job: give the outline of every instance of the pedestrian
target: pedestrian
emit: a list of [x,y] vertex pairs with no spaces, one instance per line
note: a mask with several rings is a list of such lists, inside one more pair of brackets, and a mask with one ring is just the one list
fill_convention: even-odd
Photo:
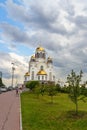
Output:
[[16,95],[20,94],[19,93],[18,86],[16,89]]

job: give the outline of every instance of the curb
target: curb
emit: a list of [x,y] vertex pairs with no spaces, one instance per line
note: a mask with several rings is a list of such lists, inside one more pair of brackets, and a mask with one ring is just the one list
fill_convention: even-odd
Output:
[[20,130],[24,130],[22,128],[22,119],[21,108],[21,101],[20,96],[19,94],[20,106]]

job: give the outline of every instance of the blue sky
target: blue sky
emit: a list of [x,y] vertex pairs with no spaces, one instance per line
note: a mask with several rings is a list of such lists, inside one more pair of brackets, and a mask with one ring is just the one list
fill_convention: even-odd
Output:
[[18,78],[18,82],[23,82],[23,77],[27,70],[28,72],[28,63],[31,56],[35,51],[36,48],[40,45],[41,45],[46,49],[47,55],[50,55],[53,59],[54,63],[54,67],[56,74],[56,78],[64,81],[66,80],[66,76],[70,73],[73,68],[77,73],[82,69],[84,74],[82,79],[86,80],[87,78],[87,42],[86,44],[87,38],[87,1],[77,0],[69,1],[71,0],[43,0],[45,1],[37,0],[0,0],[0,58],[1,62],[0,67],[0,71],[2,71],[3,75],[3,80],[5,84],[10,85],[11,81],[11,62],[15,62],[16,71],[15,72]]

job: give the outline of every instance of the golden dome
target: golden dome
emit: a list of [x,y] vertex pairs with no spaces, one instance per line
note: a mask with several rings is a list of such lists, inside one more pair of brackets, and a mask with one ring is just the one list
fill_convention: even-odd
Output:
[[52,60],[52,58],[50,57],[46,58],[49,60]]
[[42,47],[37,47],[36,51],[44,51],[44,48]]
[[47,74],[44,70],[40,70],[37,74],[38,75],[47,75]]
[[31,58],[34,59],[35,57],[35,55],[32,55]]
[[26,75],[24,76],[30,76],[30,73],[28,72],[24,74]]
[[47,63],[53,63],[52,58],[50,57],[47,58]]

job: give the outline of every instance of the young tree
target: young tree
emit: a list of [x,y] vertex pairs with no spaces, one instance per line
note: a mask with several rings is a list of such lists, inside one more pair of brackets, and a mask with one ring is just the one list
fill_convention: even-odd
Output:
[[45,92],[45,89],[46,87],[44,83],[40,84],[40,94],[43,96]]
[[55,87],[56,87],[56,91],[59,92],[61,92],[61,87],[59,83],[57,83]]
[[[70,87],[69,92],[69,96],[71,100],[75,103],[76,107],[76,116],[78,113],[78,104],[79,96],[81,95],[80,90],[80,84],[82,77],[82,72],[81,70],[78,76],[72,69],[70,76],[69,74],[67,78],[67,82],[69,85],[69,89]],[[79,98],[82,99],[83,101],[83,98]]]
[[26,87],[30,89],[30,90],[34,90],[35,87],[39,85],[39,81],[29,81],[26,83]]
[[51,98],[51,103],[53,103],[53,97],[54,97],[56,93],[56,89],[54,84],[48,84],[46,88],[47,92],[48,92],[48,96],[52,97]]
[[37,95],[38,99],[40,94],[43,96],[45,92],[45,85],[40,83],[38,83],[40,84],[36,86],[34,90],[36,95]]

